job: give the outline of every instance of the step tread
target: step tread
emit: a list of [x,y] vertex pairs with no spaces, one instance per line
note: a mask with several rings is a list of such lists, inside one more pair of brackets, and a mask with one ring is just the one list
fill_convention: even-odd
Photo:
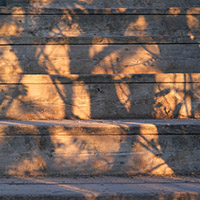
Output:
[[129,14],[127,15],[153,14],[159,14],[157,15],[163,14],[170,15],[174,15],[178,13],[180,15],[190,14],[195,15],[199,15],[200,13],[200,7],[189,7],[185,6],[181,7],[163,7],[165,8],[160,7],[154,8],[134,7],[130,8],[131,7],[124,7],[114,8],[116,7],[110,8],[85,8],[84,10],[80,8],[40,8],[24,7],[20,7],[17,6],[13,7],[0,7],[0,15],[12,15],[10,14],[19,15],[64,15],[68,14],[73,15],[100,15],[105,15],[111,14],[124,15]]
[[102,36],[81,36],[73,37],[69,36],[69,37],[64,36],[52,37],[45,37],[29,36],[31,37],[22,36],[0,37],[0,45],[88,45],[92,43],[94,45],[102,45],[106,44],[113,45],[123,45],[127,44],[128,45],[133,44],[137,45],[142,44],[147,44],[149,45],[154,44],[158,45],[159,44],[166,44],[170,45],[175,44],[183,44],[187,45],[192,44],[198,44],[200,37],[198,34],[192,41],[185,33],[185,35],[180,37],[169,35],[161,35],[155,34],[157,35],[136,36],[138,35],[132,36],[120,36],[116,35]]
[[103,178],[78,178],[74,179],[60,178],[53,178],[49,179],[43,178],[30,178],[10,179],[6,180],[4,179],[0,179],[0,197],[6,197],[6,199],[13,199],[13,197],[21,197],[21,199],[37,199],[38,197],[42,197],[42,199],[57,198],[61,199],[65,199],[70,197],[74,199],[116,199],[120,198],[127,199],[145,199],[143,198],[153,199],[157,198],[168,199],[168,198],[173,199],[179,198],[184,199],[199,199],[200,195],[200,185],[199,178],[183,178],[185,177],[177,178],[161,178],[151,177],[153,178],[145,177],[122,178],[116,177],[105,177]]
[[[45,135],[46,131],[50,134],[48,130],[52,127],[54,128],[54,135],[57,131],[57,135],[85,135],[89,134],[93,135],[97,134],[98,135],[131,135],[138,135],[142,127],[142,134],[145,135],[166,135],[185,134],[196,135],[194,134],[200,135],[200,120],[196,119],[146,119],[142,120],[136,119],[131,119],[133,120],[127,119],[129,120],[35,120],[29,121],[7,120],[0,120],[0,130],[2,130],[0,134],[2,134],[5,127],[14,127],[8,131],[7,131],[6,135],[22,135],[31,134],[31,132],[22,132],[22,128],[33,129],[33,134],[36,127],[37,127],[39,131],[38,134]],[[62,127],[67,129],[59,129]]]
[[143,73],[145,74],[63,74],[65,75],[57,74],[0,74],[0,83],[3,84],[55,84],[80,83],[116,83],[120,82],[127,83],[199,83],[200,81],[200,73],[163,73],[149,74]]

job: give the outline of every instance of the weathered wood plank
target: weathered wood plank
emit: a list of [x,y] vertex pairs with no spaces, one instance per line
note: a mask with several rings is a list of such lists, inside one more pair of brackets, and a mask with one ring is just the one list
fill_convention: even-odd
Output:
[[70,176],[77,175],[96,175],[105,174],[109,175],[140,174],[155,174],[159,175],[174,174],[198,174],[200,161],[199,157],[200,149],[200,136],[196,136],[192,135],[188,136],[180,135],[158,135],[142,135],[142,131],[138,136],[114,136],[110,135],[104,136],[99,135],[89,136],[57,136],[50,128],[49,132],[49,136],[14,136],[0,137],[1,144],[0,149],[0,156],[1,160],[0,171],[0,175],[57,175],[61,176],[66,175]]
[[199,73],[200,69],[199,65],[200,61],[200,50],[199,45],[195,44],[191,45],[186,45],[182,44],[176,45],[162,45],[157,44],[155,45],[109,45],[111,46],[103,45],[33,45],[29,46],[25,45],[8,45],[0,46],[0,72],[6,74],[30,73],[61,74],[115,74],[120,73],[124,74],[139,73],[162,73],[160,72],[169,73]]
[[[39,39],[41,37],[45,38],[72,37],[88,38],[89,44],[93,44],[93,37],[100,37],[102,38],[111,37],[111,43],[119,43],[117,39],[113,42],[112,41],[112,37],[122,37],[124,36],[131,37],[138,43],[198,43],[200,39],[200,16],[198,15],[146,15],[95,15],[63,15],[0,15],[0,36],[9,38],[5,43],[13,44],[16,41],[12,41],[13,38],[8,37],[21,37],[22,44],[25,37],[27,41],[30,37],[29,45],[32,39],[33,40]],[[1,40],[1,45],[3,41]]]
[[[177,79],[175,74],[170,75],[165,82],[160,81],[169,75],[167,75],[159,77],[159,75],[154,77],[150,74],[150,78],[145,78],[148,82],[137,82],[126,81],[128,77],[124,78],[116,75],[117,81],[99,82],[82,81],[80,78],[77,82],[76,78],[69,80],[68,76],[64,82],[65,77],[51,76],[47,79],[47,76],[44,76],[44,83],[42,76],[32,81],[32,76],[19,76],[16,84],[12,84],[12,80],[8,85],[5,80],[1,79],[0,90],[0,119],[8,118],[15,119],[63,119],[67,118],[86,119],[119,119],[148,118],[152,119],[175,118],[200,118],[200,113],[199,109],[200,101],[200,83],[196,81],[198,76],[195,77],[193,83],[193,77],[189,75],[183,75]],[[166,83],[171,78],[172,83]],[[51,82],[48,85],[46,81]],[[103,76],[100,77],[103,81]],[[149,81],[155,79],[153,82]]]

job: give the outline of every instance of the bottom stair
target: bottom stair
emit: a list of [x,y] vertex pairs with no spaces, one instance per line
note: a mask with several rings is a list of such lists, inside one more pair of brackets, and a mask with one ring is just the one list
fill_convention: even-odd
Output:
[[200,120],[76,120],[20,121],[12,121],[6,120],[0,122],[0,176],[71,176],[84,176],[103,175],[112,176],[137,175],[141,174],[146,175],[178,175],[182,174],[186,175],[195,175],[200,174]]
[[0,179],[0,199],[7,200],[136,200],[140,199],[144,200],[148,199],[157,200],[195,200],[200,199],[200,178],[184,177],[173,177],[169,178],[153,177],[143,177],[138,177],[127,178],[117,177],[79,178],[74,179],[70,178],[40,178]]

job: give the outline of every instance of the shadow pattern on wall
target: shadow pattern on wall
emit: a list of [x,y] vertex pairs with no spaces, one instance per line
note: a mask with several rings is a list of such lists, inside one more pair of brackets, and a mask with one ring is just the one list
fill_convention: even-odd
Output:
[[[186,13],[198,12],[198,10],[190,8],[186,11],[172,8],[167,9],[167,15],[155,15],[153,7],[149,12],[153,15],[142,14],[140,9],[119,9],[98,10],[99,14],[92,13],[91,4],[87,10],[84,6],[89,2],[73,2],[65,9],[56,9],[52,7],[56,4],[53,0],[43,2],[48,9],[40,8],[2,8],[3,12],[13,12],[12,15],[1,15],[0,28],[1,41],[0,52],[0,69],[1,73],[0,96],[0,118],[5,119],[19,119],[24,120],[37,119],[98,119],[169,118],[199,118],[199,87],[198,76],[189,73],[199,73],[199,15]],[[54,128],[60,125],[50,126],[45,129],[33,124],[28,128],[23,128],[16,122],[11,122],[10,126],[2,128],[1,144],[2,162],[1,174],[16,175],[54,175],[58,173],[65,175],[72,173],[114,174],[118,171],[123,173],[140,174],[177,174],[183,172],[176,166],[187,165],[190,158],[185,152],[198,152],[199,136],[193,136],[191,142],[186,138],[190,136],[175,135],[163,136],[156,125],[152,124],[154,135],[143,133],[142,123],[128,135],[129,129],[121,125],[116,125],[118,131],[115,137],[112,132],[108,137],[103,131],[101,135],[89,135],[90,129],[82,131],[81,136],[74,136],[75,131],[61,125],[59,129]],[[194,165],[187,168],[198,174],[198,168]],[[35,1],[26,1],[28,7],[34,7]],[[183,144],[177,153],[177,143]],[[162,75],[162,73],[175,73],[183,73],[177,74]],[[59,14],[51,14],[51,12],[59,12]],[[116,15],[118,11],[122,15]],[[28,12],[33,14],[24,15]]]

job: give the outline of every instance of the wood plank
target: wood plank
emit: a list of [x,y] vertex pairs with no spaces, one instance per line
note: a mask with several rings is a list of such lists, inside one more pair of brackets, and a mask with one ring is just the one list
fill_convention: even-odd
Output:
[[[11,44],[16,43],[10,37],[20,37],[23,44],[24,38],[30,44],[32,39],[41,41],[40,37],[47,38],[57,38],[76,37],[80,38],[78,41],[88,38],[89,44],[93,44],[93,37],[107,38],[111,38],[111,43],[117,43],[119,38],[124,36],[133,38],[132,40],[138,43],[198,43],[200,39],[200,32],[198,27],[200,26],[200,15],[137,15],[85,15],[70,15],[63,14],[65,15],[0,15],[0,37],[8,37],[6,38],[1,38],[1,44],[3,44],[3,40],[6,44]],[[112,36],[115,40],[112,42]],[[20,40],[18,39],[18,45]]]
[[120,73],[124,74],[139,73],[199,73],[200,71],[199,65],[200,61],[200,49],[198,44],[188,45],[181,44],[173,45],[161,45],[111,45],[110,46],[104,45],[33,45],[29,46],[25,45],[8,45],[0,46],[0,72],[4,74],[34,73],[50,74],[115,74]]

